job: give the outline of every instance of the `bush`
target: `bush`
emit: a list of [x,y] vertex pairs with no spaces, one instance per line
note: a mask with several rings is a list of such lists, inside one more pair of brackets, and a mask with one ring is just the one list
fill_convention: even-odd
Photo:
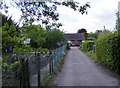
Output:
[[28,45],[24,45],[20,47],[15,47],[13,50],[14,53],[23,54],[27,53],[32,51],[32,48]]
[[20,61],[16,61],[12,64],[11,68],[13,72],[14,75],[17,76],[19,72],[20,68]]
[[43,53],[48,53],[50,51],[46,48],[38,48],[37,51]]
[[97,62],[97,58],[96,53],[94,53],[90,51],[85,53],[87,54],[87,55],[96,62]]
[[86,41],[82,43],[82,49],[85,53],[86,52],[93,50],[94,41],[89,41],[91,40],[87,41]]
[[67,50],[70,50],[70,43],[67,43]]
[[4,71],[7,75],[8,68],[9,70],[9,66],[5,61],[2,65],[3,73]]
[[108,33],[108,34],[100,36],[97,40],[96,43],[96,53],[98,60],[111,69],[112,69],[117,72],[120,71],[120,67],[119,69],[120,65],[120,53],[119,55],[120,51],[119,53],[120,47],[120,41],[117,39],[120,38],[120,36],[118,36],[118,33]]

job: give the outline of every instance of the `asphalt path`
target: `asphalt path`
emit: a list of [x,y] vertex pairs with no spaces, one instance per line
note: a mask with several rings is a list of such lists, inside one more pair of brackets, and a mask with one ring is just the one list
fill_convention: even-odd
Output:
[[111,74],[111,72],[110,72],[103,67],[97,64],[91,59],[82,52],[76,47],[71,47],[71,49],[68,53],[66,57],[65,61],[60,73],[59,73],[55,79],[54,83],[58,86],[118,86],[119,83],[118,78],[116,75]]

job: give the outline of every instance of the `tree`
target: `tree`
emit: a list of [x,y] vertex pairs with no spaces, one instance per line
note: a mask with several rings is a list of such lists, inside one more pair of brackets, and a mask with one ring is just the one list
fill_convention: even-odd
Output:
[[[21,19],[20,18],[19,22],[23,22],[23,26],[20,30],[19,28],[17,29],[15,25],[13,25],[14,23],[11,25],[12,24],[8,24],[12,22],[12,21],[7,22],[2,29],[3,31],[3,35],[1,36],[5,37],[3,39],[3,49],[5,50],[9,45],[16,46],[22,42],[22,39],[20,38],[21,34],[23,38],[30,38],[32,43],[35,43],[36,45],[36,46],[33,44],[35,48],[43,46],[43,43],[45,43],[47,39],[48,40],[47,45],[50,41],[50,44],[52,44],[51,40],[55,41],[52,43],[54,44],[49,46],[51,46],[55,45],[56,48],[57,44],[61,42],[62,40],[60,39],[63,39],[63,33],[57,30],[54,30],[48,33],[48,37],[45,30],[39,25],[39,28],[37,25],[33,25],[33,22],[37,21],[38,22],[41,24],[45,24],[46,28],[52,29],[53,28],[57,29],[58,28],[63,25],[60,23],[55,22],[58,20],[59,20],[59,13],[57,13],[57,6],[60,5],[61,5],[72,8],[73,9],[76,11],[78,11],[82,14],[87,13],[87,8],[90,7],[89,3],[84,4],[86,5],[81,6],[76,2],[54,2],[50,0],[45,1],[43,2],[39,2],[36,0],[36,2],[31,2],[34,0],[29,0],[26,2],[23,0],[16,0],[18,1],[13,0],[9,3],[13,5],[12,6],[21,10],[22,14]],[[4,10],[7,14],[9,10],[9,6],[8,1],[6,4],[5,0],[4,0],[0,2],[0,9]],[[12,18],[13,17],[9,18],[12,19]],[[7,19],[6,17],[5,19]],[[16,31],[18,30],[18,32]],[[60,38],[61,36],[62,38]],[[56,39],[54,40],[52,39]]]
[[[57,13],[57,6],[60,5],[65,5],[63,6],[69,7],[75,10],[76,11],[82,12],[80,13],[82,14],[87,13],[87,8],[89,7],[90,9],[90,7],[89,3],[84,4],[86,5],[80,6],[81,5],[77,2],[72,2],[74,1],[70,2],[71,1],[67,2],[56,2],[51,0],[47,0],[43,2],[39,2],[38,0],[35,0],[33,3],[32,0],[28,0],[27,2],[23,0],[12,0],[11,2],[14,7],[19,8],[22,12],[21,20],[23,19],[24,24],[29,21],[32,22],[36,21],[41,22],[41,23],[46,25],[50,27],[53,26],[55,26],[60,27],[61,25],[60,23],[56,23],[57,20],[59,20],[59,13]],[[2,2],[1,0],[0,7],[0,8],[5,10],[6,14],[8,11],[9,6],[8,6],[6,2],[5,4],[5,0],[3,0]],[[47,4],[50,3],[51,3],[51,5]]]
[[83,28],[81,29],[79,29],[77,33],[84,33],[85,38],[87,41],[87,30]]
[[30,38],[30,43],[31,47],[35,48],[42,47],[42,46],[46,39],[46,33],[44,29],[39,25],[36,25],[30,24],[30,26],[24,27],[24,28],[23,32],[24,30],[23,34],[24,32],[24,37],[25,39],[24,40],[28,38]]
[[96,39],[101,35],[102,31],[103,30],[96,30],[94,34],[95,39]]
[[57,48],[58,47],[63,44],[66,40],[63,32],[58,29],[51,30],[47,29],[46,31],[47,31],[46,41],[43,45],[44,48],[53,49]]
[[88,39],[90,40],[94,40],[95,38],[95,33],[91,32],[89,33],[88,34]]
[[20,36],[19,38],[20,30],[15,28],[14,24],[11,24],[10,27],[8,23],[4,23],[6,24],[2,27],[2,48],[4,53],[5,51],[9,46],[13,46],[14,47],[18,46],[18,45],[21,41]]
[[15,23],[13,19],[12,21],[12,17],[8,17],[1,13],[0,14],[2,21],[1,19],[1,23],[0,27],[1,25],[1,31],[0,29],[1,33],[0,33],[2,38],[0,40],[1,44],[2,42],[2,46],[3,54],[6,50],[6,48],[7,50],[9,46],[15,47],[19,45],[21,41],[20,38],[20,29],[16,23],[16,21]]
[[106,29],[104,29],[101,34],[101,35],[104,34],[110,33],[110,30]]
[[77,33],[87,33],[86,29],[82,28],[83,29],[79,29]]
[[88,33],[88,37],[91,38],[96,39],[101,35],[109,32],[107,31],[109,30],[103,30],[105,31],[100,30],[96,30],[94,33],[90,32],[92,33]]

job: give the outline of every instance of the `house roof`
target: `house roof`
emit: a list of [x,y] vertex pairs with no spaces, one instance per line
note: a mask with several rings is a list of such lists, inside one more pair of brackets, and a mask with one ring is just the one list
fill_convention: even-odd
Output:
[[67,40],[71,41],[72,40],[85,40],[84,34],[82,33],[66,33],[65,36],[67,39]]

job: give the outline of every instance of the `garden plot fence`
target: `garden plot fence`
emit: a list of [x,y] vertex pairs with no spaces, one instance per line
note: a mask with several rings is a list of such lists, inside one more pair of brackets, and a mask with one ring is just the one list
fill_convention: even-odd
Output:
[[56,67],[57,67],[58,63],[60,62],[62,57],[65,53],[66,49],[66,45],[64,45],[52,51],[51,54],[42,54],[39,52],[31,53],[28,55],[26,56],[28,57],[24,56],[18,56],[14,58],[17,60],[19,59],[20,61],[20,65],[19,76],[17,80],[19,82],[17,86],[20,88],[29,88],[37,86],[41,86],[41,84],[46,78],[49,74],[54,72]]

